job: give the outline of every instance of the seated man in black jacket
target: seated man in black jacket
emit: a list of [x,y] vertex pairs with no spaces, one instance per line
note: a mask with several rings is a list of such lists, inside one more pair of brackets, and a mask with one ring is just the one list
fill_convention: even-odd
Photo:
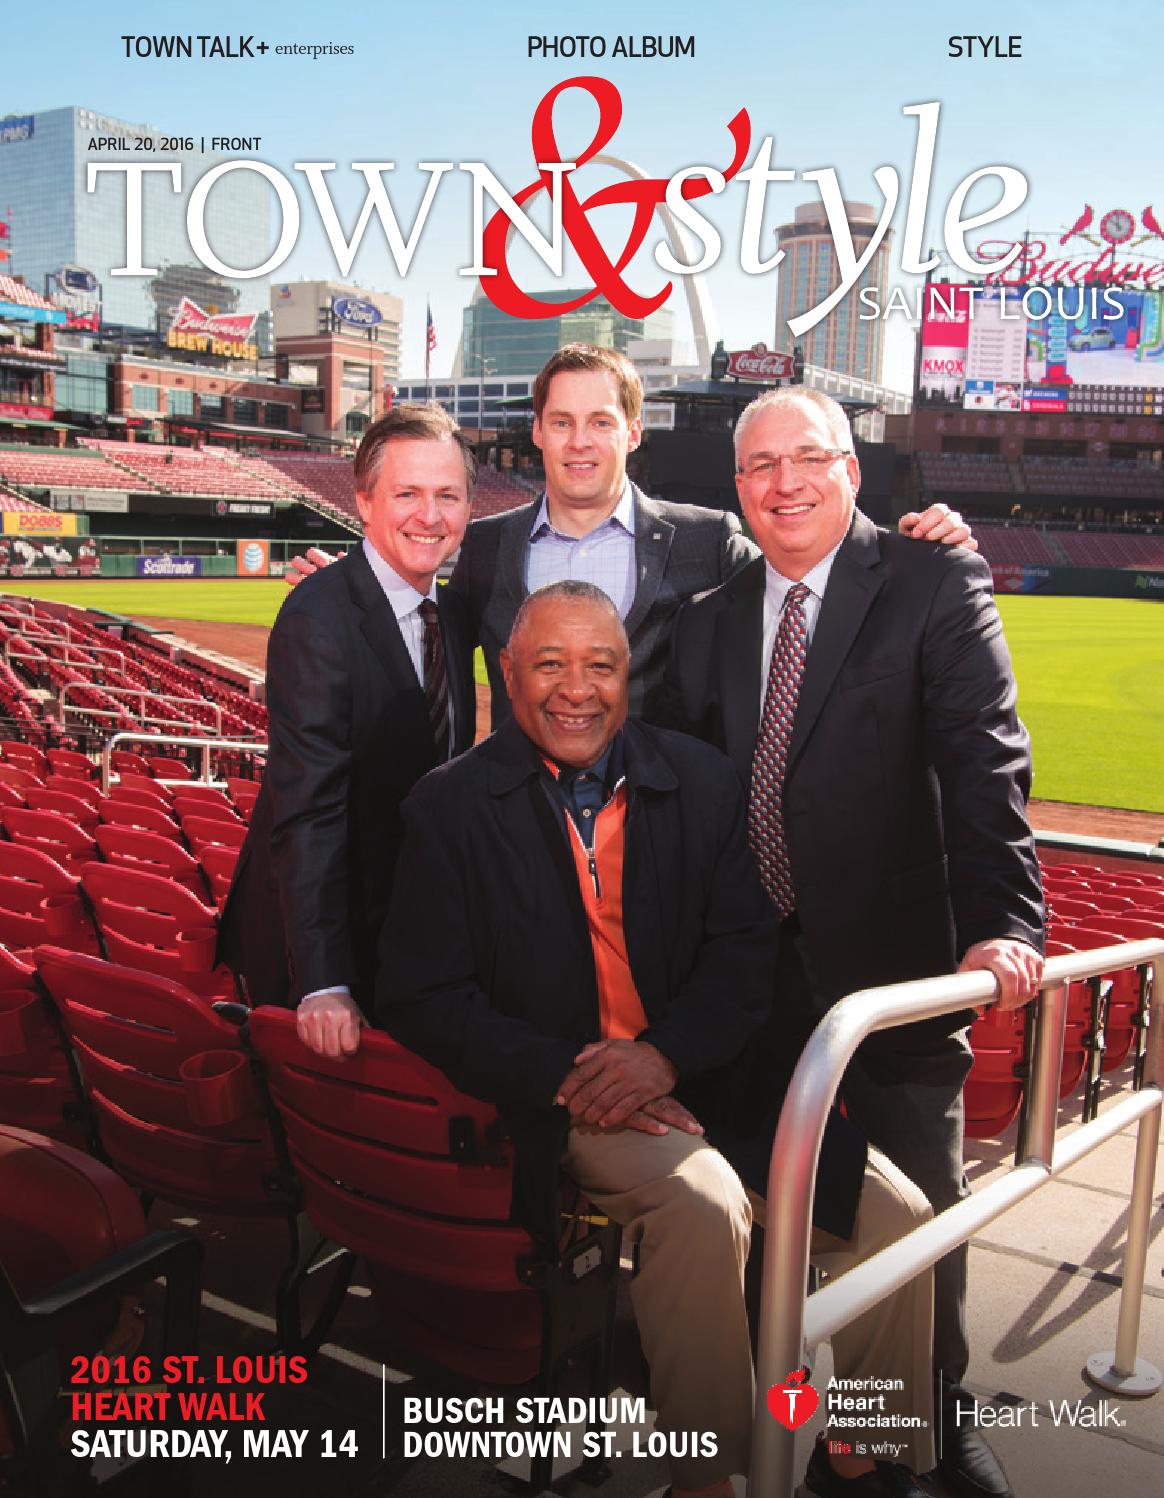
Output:
[[[747,846],[743,794],[728,760],[686,736],[626,722],[628,643],[616,610],[601,589],[565,581],[535,592],[521,607],[502,661],[514,718],[467,755],[424,776],[404,805],[405,837],[382,947],[377,1004],[379,1022],[468,1092],[496,1102],[509,1116],[518,1150],[515,1210],[528,1222],[545,1208],[560,1163],[641,1247],[633,1294],[661,1430],[715,1432],[714,1451],[671,1456],[675,1498],[730,1498],[730,1473],[747,1471],[754,1390],[742,1286],[753,1212],[762,1213],[761,1189],[783,1086],[768,1071],[750,1086],[748,1045],[770,1012],[777,932]],[[837,1271],[891,1242],[929,1214],[921,1193],[838,1118],[826,1132],[816,1199],[814,1255]],[[833,1343],[838,1375],[902,1380],[902,1411],[930,1418],[931,1277],[926,1273],[847,1328]],[[808,1476],[824,1496],[855,1489],[921,1496],[906,1468],[834,1470],[819,1449]],[[934,1463],[928,1422],[908,1450],[915,1471]]]

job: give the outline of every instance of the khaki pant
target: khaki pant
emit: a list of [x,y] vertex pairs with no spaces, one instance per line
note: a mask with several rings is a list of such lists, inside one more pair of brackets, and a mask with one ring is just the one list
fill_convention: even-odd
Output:
[[[599,1208],[623,1226],[627,1239],[639,1246],[639,1270],[630,1290],[651,1375],[651,1395],[660,1431],[717,1433],[717,1455],[672,1458],[672,1480],[677,1486],[697,1488],[748,1469],[755,1391],[742,1283],[753,1218],[763,1223],[763,1200],[748,1191],[725,1158],[700,1138],[675,1130],[658,1137],[631,1130],[605,1134],[571,1130],[563,1165]],[[920,1430],[872,1429],[868,1439],[908,1442],[902,1456],[916,1472],[934,1467],[931,1356],[933,1308],[932,1275],[928,1270],[842,1330],[832,1339],[836,1378],[902,1379],[903,1394],[886,1394],[885,1412],[919,1415],[927,1424]],[[814,1229],[811,1257],[826,1273],[836,1275],[896,1240],[932,1214],[925,1197],[886,1157],[871,1149],[853,1238],[849,1243]]]

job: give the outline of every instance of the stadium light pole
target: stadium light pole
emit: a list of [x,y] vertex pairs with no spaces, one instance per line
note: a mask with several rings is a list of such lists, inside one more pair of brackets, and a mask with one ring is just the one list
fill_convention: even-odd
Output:
[[489,376],[497,371],[497,364],[495,359],[487,357],[482,353],[479,363],[479,372],[478,431],[478,444],[483,445],[484,382]]

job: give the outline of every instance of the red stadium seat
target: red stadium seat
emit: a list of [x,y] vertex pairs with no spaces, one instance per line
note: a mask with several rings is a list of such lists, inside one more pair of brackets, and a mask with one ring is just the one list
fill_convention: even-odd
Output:
[[243,821],[225,797],[220,795],[217,800],[202,796],[190,798],[180,789],[174,797],[174,809],[184,827],[186,817],[204,818],[212,820],[225,821],[236,826],[244,826]]
[[88,780],[94,779],[97,774],[97,767],[84,755],[67,749],[49,749],[46,754],[52,770],[57,774]]
[[119,788],[136,790],[150,795],[157,803],[167,807],[172,804],[173,794],[171,788],[147,775],[128,771],[119,776],[111,786],[111,794]]
[[[1120,1066],[1128,1055],[1135,1035],[1135,1017],[1139,1009],[1140,991],[1139,977],[1133,969],[1121,969],[1109,974],[1111,986],[1104,1029],[1104,1048],[1102,1070],[1107,1073]],[[1119,933],[1106,925],[1106,917],[1096,917],[1094,926],[1078,925],[1056,930],[1056,939],[1070,944],[1073,950],[1082,951],[1117,945],[1122,939]]]
[[105,824],[139,828],[170,837],[177,842],[181,839],[181,829],[165,812],[158,807],[142,803],[117,799],[111,795],[102,807],[101,818]]
[[1073,893],[1069,896],[1063,896],[1048,890],[1047,901],[1051,918],[1072,921],[1096,917],[1099,913],[1099,907],[1090,901],[1086,895]]
[[[603,1394],[606,1324],[618,1271],[618,1229],[595,1230],[581,1213],[569,1220],[558,1260],[547,1260],[511,1218],[512,1146],[498,1131],[494,1107],[457,1092],[443,1075],[381,1032],[364,1030],[359,1053],[339,1063],[311,1054],[297,1038],[293,1014],[265,1007],[253,1012],[246,1028],[281,1119],[309,1218],[324,1236],[364,1257],[377,1297],[386,1300],[393,1328],[421,1354],[463,1375],[504,1383],[525,1382],[539,1372],[552,1384],[560,1369],[542,1363],[543,1336],[566,1321],[574,1294],[590,1307],[590,1326],[575,1325],[575,1340],[591,1350],[591,1394]],[[537,1276],[522,1271],[532,1256],[544,1260]],[[572,1349],[562,1346],[559,1361],[563,1367]]]
[[0,807],[7,806],[23,807],[27,804],[25,795],[21,790],[6,783],[0,782]]
[[142,1207],[133,1189],[102,1162],[36,1132],[0,1125],[0,1384],[6,1395],[0,1406],[0,1449],[7,1491],[48,1494],[74,1490],[75,1471],[68,1471],[58,1390],[68,1384],[73,1355],[98,1353],[106,1340],[113,1350],[124,1347],[125,1291],[138,1291],[160,1275],[166,1280],[164,1352],[188,1352],[197,1346],[200,1245],[187,1234],[174,1229],[145,1238]]
[[94,927],[81,901],[78,878],[38,847],[12,842],[0,842],[0,943],[14,949],[27,949],[46,941],[97,954],[100,949]]
[[79,1081],[61,1035],[55,1012],[45,1005],[36,982],[34,965],[22,962],[0,946],[0,1124],[30,1129],[82,1148],[87,1143]]
[[110,759],[111,768],[114,773],[121,776],[127,773],[138,774],[145,778],[151,778],[148,764],[144,756],[130,751],[122,750],[113,750]]
[[111,961],[177,980],[205,998],[237,999],[237,990],[227,968],[213,966],[218,921],[215,909],[169,878],[121,865],[90,863],[83,870],[82,887],[93,908],[106,953]]
[[172,802],[156,792],[139,785],[119,781],[111,786],[108,799],[113,801],[151,807],[169,816],[172,808]]
[[187,888],[201,900],[205,899],[208,887],[198,860],[172,838],[142,829],[105,824],[98,827],[94,835],[103,859],[108,863],[123,865],[146,872],[162,875]]
[[1024,1009],[1003,1012],[991,1007],[970,1026],[969,1036],[974,1058],[964,1087],[965,1133],[970,1138],[992,1138],[1002,1133],[1018,1113],[1022,1100],[1021,1068],[1024,1054]]
[[43,780],[50,771],[50,766],[43,752],[34,746],[23,742],[6,740],[0,743],[3,753],[3,761],[27,770]]
[[89,801],[66,792],[46,787],[30,787],[27,793],[26,804],[30,809],[54,811],[69,818],[85,831],[92,833],[100,819],[99,810]]
[[[266,1181],[276,1164],[269,1128],[235,1025],[218,1015],[205,1001],[182,984],[148,972],[46,946],[36,951],[38,973],[78,1054],[101,1145],[121,1175],[138,1187],[179,1202],[245,1214],[265,1214],[273,1210]],[[183,1064],[207,1052],[221,1058],[221,1068],[213,1077],[204,1065],[205,1099],[195,1108],[182,1079]]]
[[242,848],[246,835],[246,825],[236,818],[226,820],[201,816],[188,816],[183,819],[182,829],[196,855],[200,857],[208,846],[218,846],[237,849]]
[[0,762],[0,784],[8,785],[22,792],[31,787],[43,785],[40,777],[29,770],[15,764]]
[[96,846],[92,837],[67,818],[56,812],[14,808],[1,808],[0,823],[11,840],[46,853],[69,871],[79,871],[80,867],[95,856]]
[[194,773],[185,761],[169,756],[147,756],[146,760],[151,774],[158,779],[175,780],[189,780],[194,778]]
[[98,784],[75,777],[50,774],[45,779],[44,786],[46,790],[58,791],[84,801],[93,808],[99,808],[105,798]]
[[219,845],[207,845],[202,848],[199,859],[204,874],[208,882],[213,897],[220,911],[224,908],[239,857],[239,850]]

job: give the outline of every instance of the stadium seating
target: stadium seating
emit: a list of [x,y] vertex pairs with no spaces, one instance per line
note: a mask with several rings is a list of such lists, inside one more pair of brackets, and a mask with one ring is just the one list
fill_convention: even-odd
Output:
[[90,862],[82,870],[82,888],[92,907],[104,949],[110,960],[180,982],[203,998],[237,999],[233,978],[225,967],[213,965],[217,933],[217,911],[175,880],[123,864]]
[[[617,1227],[594,1228],[592,1214],[582,1210],[565,1217],[560,1254],[547,1257],[511,1219],[512,1147],[499,1133],[493,1107],[457,1092],[442,1074],[378,1031],[365,1031],[359,1053],[338,1062],[309,1053],[297,1038],[293,1014],[265,1007],[252,1013],[245,1028],[283,1125],[308,1217],[325,1237],[362,1256],[377,1297],[387,1308],[392,1326],[417,1352],[458,1373],[499,1383],[521,1383],[541,1373],[541,1393],[552,1393],[569,1358],[588,1352],[591,1396],[605,1394],[609,1377],[609,1334],[619,1262]],[[530,1488],[539,1492],[551,1474],[535,1467]]]
[[9,839],[18,844],[33,848],[48,855],[70,873],[77,873],[85,863],[96,856],[96,845],[92,837],[68,818],[57,812],[5,807],[0,809],[0,824]]
[[25,963],[0,946],[0,1124],[30,1129],[82,1148],[88,1143],[79,1078],[53,1011],[42,999],[31,958]]
[[104,824],[96,828],[94,835],[104,862],[163,876],[186,888],[201,901],[205,901],[208,891],[208,885],[198,860],[172,838],[150,831],[133,827]]
[[131,1187],[104,1164],[43,1134],[0,1125],[0,1384],[6,1397],[0,1403],[0,1449],[6,1491],[49,1498],[77,1491],[78,1470],[65,1439],[59,1390],[68,1383],[73,1354],[101,1351],[103,1342],[112,1353],[134,1352],[140,1333],[127,1294],[160,1277],[167,1282],[161,1355],[197,1349],[200,1245],[186,1233],[175,1229],[145,1237],[142,1207]]

